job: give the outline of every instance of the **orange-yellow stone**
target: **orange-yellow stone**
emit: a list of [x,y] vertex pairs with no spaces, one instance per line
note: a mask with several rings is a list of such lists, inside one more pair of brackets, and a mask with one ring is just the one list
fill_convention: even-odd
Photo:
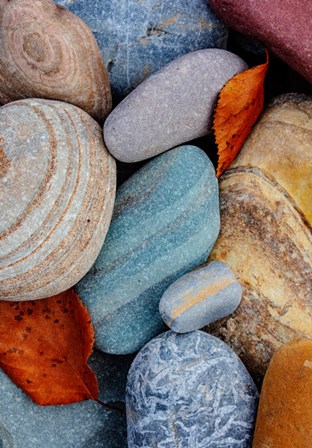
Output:
[[312,448],[312,339],[300,339],[286,344],[274,354],[264,379],[260,400],[253,444],[253,448]]

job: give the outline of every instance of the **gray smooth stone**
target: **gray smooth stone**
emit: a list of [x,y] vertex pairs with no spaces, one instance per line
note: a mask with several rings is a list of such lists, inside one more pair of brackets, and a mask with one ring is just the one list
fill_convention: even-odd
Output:
[[104,126],[104,137],[107,148],[115,158],[123,162],[131,163],[150,158],[176,146],[208,134],[211,129],[214,109],[217,97],[224,84],[236,74],[246,69],[247,65],[241,58],[225,50],[215,49],[207,49],[190,53],[175,60],[147,79],[120,103],[109,115]]
[[[55,406],[39,406],[32,402],[9,378],[0,368],[0,448],[7,448],[127,448],[126,435],[126,420],[118,412],[109,410],[93,401],[86,401],[69,405]],[[116,357],[95,352],[90,359],[90,365],[97,374],[100,390],[99,397],[103,402],[112,404],[121,409],[124,407],[126,377],[132,357]]]
[[247,370],[232,349],[220,340],[201,331],[179,334],[169,331],[157,337],[150,342],[139,352],[130,369],[127,380],[126,399],[128,438],[128,448],[149,448],[153,447],[166,448],[250,448],[257,409],[258,392]]
[[185,275],[172,284],[165,292],[160,301],[159,307],[160,313],[165,323],[174,331],[180,333],[184,333],[202,328],[206,325],[233,313],[240,303],[242,296],[242,287],[229,267],[224,262],[214,261],[205,266],[200,268]]

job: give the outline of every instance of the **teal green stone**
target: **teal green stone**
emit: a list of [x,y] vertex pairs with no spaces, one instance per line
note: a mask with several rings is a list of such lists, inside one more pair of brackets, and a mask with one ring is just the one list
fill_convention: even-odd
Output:
[[112,222],[103,247],[95,263],[89,272],[76,286],[77,292],[89,310],[95,331],[96,347],[105,352],[115,354],[125,354],[137,351],[145,344],[165,328],[158,309],[161,296],[171,283],[206,260],[217,238],[220,226],[219,193],[214,167],[205,153],[197,147],[188,145],[176,148],[163,154],[149,162],[122,185],[117,192]]

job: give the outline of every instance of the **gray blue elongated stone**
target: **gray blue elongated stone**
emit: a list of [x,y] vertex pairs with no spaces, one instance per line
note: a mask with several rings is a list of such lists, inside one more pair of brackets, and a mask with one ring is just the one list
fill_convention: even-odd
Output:
[[126,395],[128,442],[128,448],[149,448],[153,447],[170,448],[176,447],[217,448],[250,448],[257,407],[258,393],[252,379],[243,364],[230,347],[220,340],[202,331],[180,334],[170,331],[162,334],[151,341],[139,352],[128,373]]
[[108,117],[104,125],[104,137],[107,148],[114,157],[123,162],[132,163],[152,157],[172,148],[208,134],[212,128],[213,113],[218,95],[226,82],[236,74],[246,69],[247,65],[241,58],[230,52],[218,49],[206,49],[189,53],[176,59],[144,81],[114,109]]
[[211,9],[207,0],[146,0],[142,1],[132,0],[57,0],[56,3],[67,8],[82,18],[92,30],[100,48],[110,74],[110,78],[113,96],[118,100],[126,95],[149,75],[179,56],[195,50],[206,48],[225,48],[227,41],[227,27],[216,16]]
[[[127,448],[126,433],[126,420],[118,412],[109,410],[94,401],[87,401],[70,405],[54,406],[39,406],[32,402],[9,378],[0,368],[0,448]],[[99,380],[99,398],[104,402],[109,402],[122,409],[124,400],[127,370],[129,366],[129,360],[125,359],[125,365],[121,368],[121,362],[108,355],[97,352],[92,355],[90,364],[96,373]]]
[[89,272],[76,286],[77,292],[89,310],[95,331],[96,346],[106,353],[123,354],[137,351],[148,341],[164,329],[164,324],[159,313],[159,301],[163,293],[171,283],[187,272],[203,263],[207,258],[217,238],[220,224],[219,211],[218,185],[213,166],[205,153],[196,146],[184,146],[174,149],[152,160],[136,173],[118,189],[112,222],[104,245],[95,263]]
[[240,303],[242,296],[242,287],[231,270],[224,262],[214,261],[207,265],[185,275],[172,284],[165,292],[160,301],[159,309],[164,322],[174,331],[181,333],[197,330],[205,326],[234,312]]

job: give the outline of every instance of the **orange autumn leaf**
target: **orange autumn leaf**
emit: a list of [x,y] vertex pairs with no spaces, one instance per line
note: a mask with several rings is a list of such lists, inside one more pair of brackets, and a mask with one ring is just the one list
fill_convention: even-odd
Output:
[[18,386],[26,392],[34,402],[40,405],[51,405],[72,403],[88,399],[98,399],[98,385],[96,376],[87,364],[87,360],[91,353],[94,340],[94,333],[88,312],[72,288],[64,293],[46,299],[26,302],[10,302],[0,301],[0,366],[12,380]]
[[218,155],[217,178],[221,175],[233,161],[243,145],[253,125],[254,125],[262,111],[264,102],[264,82],[269,62],[268,51],[266,54],[266,63],[252,68],[236,75],[226,83],[220,93],[214,116],[213,128],[215,133],[215,137],[218,148]]

